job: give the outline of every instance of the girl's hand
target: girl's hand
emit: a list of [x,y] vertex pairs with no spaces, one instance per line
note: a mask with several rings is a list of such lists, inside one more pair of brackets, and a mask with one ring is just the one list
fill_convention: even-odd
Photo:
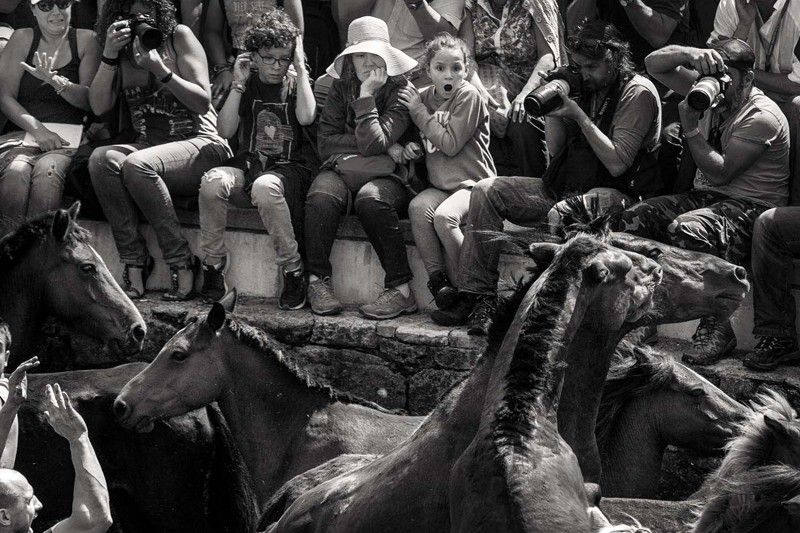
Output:
[[20,62],[21,66],[36,78],[44,82],[52,85],[54,76],[58,75],[56,71],[53,70],[53,66],[56,60],[56,54],[49,56],[43,52],[35,52],[33,60],[34,65],[32,66],[24,62]]
[[406,162],[410,161],[414,161],[420,159],[424,154],[423,150],[419,144],[415,142],[408,142],[403,151],[403,157]]
[[409,83],[398,91],[398,98],[401,104],[403,104],[408,110],[422,104],[419,93],[414,85]]
[[108,27],[103,53],[103,55],[111,59],[118,57],[120,51],[131,42],[132,36],[128,21],[123,20],[114,22]]
[[361,83],[360,95],[361,97],[368,96],[374,96],[377,91],[385,85],[388,77],[385,67],[380,67],[370,71],[366,80]]
[[157,49],[147,50],[142,46],[138,36],[133,41],[133,60],[135,64],[158,76],[165,73],[168,70],[161,57]]
[[388,148],[387,152],[388,154],[396,164],[402,164],[405,162],[403,158],[403,154],[404,150],[400,144],[396,143]]

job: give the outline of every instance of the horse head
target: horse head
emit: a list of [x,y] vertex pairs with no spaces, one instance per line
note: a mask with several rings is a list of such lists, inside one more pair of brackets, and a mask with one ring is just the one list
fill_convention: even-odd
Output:
[[[138,310],[115,281],[102,259],[89,242],[90,234],[76,223],[81,203],[76,202],[67,210],[62,209],[35,217],[0,240],[0,271],[9,287],[4,293],[2,305],[7,319],[13,323],[15,314],[29,315],[41,312],[52,314],[80,331],[107,342],[128,355],[141,351],[146,333],[146,326]],[[20,320],[29,321],[31,316],[20,316]],[[18,313],[14,313],[14,306],[18,306]],[[25,339],[14,339],[15,344]]]
[[114,413],[123,426],[141,432],[151,431],[156,421],[173,417],[210,403],[219,398],[230,386],[221,356],[226,350],[225,345],[230,341],[222,334],[229,315],[234,311],[238,294],[234,288],[219,301],[214,303],[204,319],[194,317],[164,345],[154,360],[124,386],[114,402]]

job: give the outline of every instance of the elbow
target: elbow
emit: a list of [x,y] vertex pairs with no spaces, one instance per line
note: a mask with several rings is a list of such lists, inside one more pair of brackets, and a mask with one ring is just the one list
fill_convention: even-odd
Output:
[[71,517],[76,525],[77,530],[87,533],[106,533],[113,524],[113,518],[111,514],[109,506],[106,501],[106,504],[101,506],[93,512],[87,506],[83,506],[79,512]]
[[607,165],[607,169],[612,176],[616,178],[622,176],[628,170],[628,166],[621,163],[613,163],[615,164]]
[[[665,34],[660,33],[656,34],[649,34],[644,36],[646,41],[655,49],[659,49],[666,45],[668,41],[671,34]],[[645,59],[645,65],[647,62]]]

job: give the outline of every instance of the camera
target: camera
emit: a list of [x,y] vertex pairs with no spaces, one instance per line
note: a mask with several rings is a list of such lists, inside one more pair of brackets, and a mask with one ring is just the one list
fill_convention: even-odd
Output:
[[146,50],[152,50],[157,48],[163,44],[165,37],[163,32],[156,27],[156,23],[149,15],[138,13],[123,17],[119,17],[118,20],[123,20],[127,21],[133,37],[138,37],[142,47]]
[[562,105],[565,98],[571,98],[579,96],[582,88],[582,79],[580,73],[575,67],[565,66],[554,70],[544,79],[548,82],[535,89],[525,100],[524,105],[526,113],[531,116],[540,117],[556,109]]
[[704,76],[698,79],[692,87],[686,97],[688,105],[697,111],[705,111],[712,107],[716,107],[724,98],[724,93],[731,82],[730,76],[725,73],[720,73],[714,75]]

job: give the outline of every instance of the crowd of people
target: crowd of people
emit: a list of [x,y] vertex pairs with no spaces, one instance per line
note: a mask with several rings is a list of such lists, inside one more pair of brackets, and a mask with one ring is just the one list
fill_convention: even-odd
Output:
[[[143,297],[154,262],[139,231],[140,214],[151,224],[173,279],[166,300],[193,299],[195,279],[202,272],[202,297],[213,301],[225,294],[225,273],[235,257],[225,245],[227,206],[255,207],[273,240],[282,282],[279,304],[282,309],[309,308],[320,316],[339,313],[330,255],[341,218],[351,212],[359,218],[385,272],[383,292],[359,309],[368,318],[383,319],[417,311],[400,219],[408,217],[437,308],[431,319],[441,325],[467,325],[470,334],[486,334],[495,307],[502,242],[494,237],[506,220],[528,225],[539,223],[556,232],[578,201],[597,214],[613,212],[617,229],[752,266],[758,343],[744,364],[759,371],[798,362],[794,302],[790,289],[792,259],[800,254],[800,239],[792,232],[800,222],[794,181],[800,120],[800,6],[796,0],[721,0],[707,32],[690,0],[363,0],[332,3],[345,46],[319,77],[320,46],[314,49],[314,73],[304,45],[305,1],[106,0],[98,4],[95,31],[71,26],[72,0],[30,0],[31,26],[14,28],[0,57],[0,109],[7,123],[0,141],[0,215],[6,224],[59,206],[67,174],[88,145],[88,170],[93,190],[110,225],[124,269],[124,289],[131,298]],[[737,345],[729,320],[711,316],[701,320],[686,359],[698,364],[714,363]],[[197,258],[182,233],[174,202],[177,197],[198,199],[201,239]],[[546,91],[558,93],[558,104],[537,112]]]

